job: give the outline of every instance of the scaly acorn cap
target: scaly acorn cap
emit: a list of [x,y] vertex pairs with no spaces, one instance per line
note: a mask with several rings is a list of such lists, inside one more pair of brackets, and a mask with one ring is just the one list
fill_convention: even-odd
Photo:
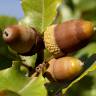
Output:
[[[58,55],[60,54],[63,55],[63,54],[57,44],[56,44],[55,37],[54,37],[54,29],[57,25],[53,25],[48,27],[46,31],[44,32],[44,42],[45,42],[45,46],[46,46],[46,48],[49,50],[49,52],[51,52],[52,54],[57,55],[58,54]],[[62,53],[62,54],[61,53]]]
[[40,35],[41,34],[38,34],[36,30],[32,28],[23,26],[24,25],[10,25],[12,26],[8,26],[3,32],[3,38],[6,43],[14,50],[18,53],[22,55],[26,55],[24,56],[29,55],[33,55],[41,50],[45,49],[44,48],[44,44],[43,40]]
[[94,30],[93,32],[93,24],[91,22],[83,20],[71,20],[69,21],[65,21],[64,23],[60,24],[53,25],[48,27],[47,29],[44,33],[44,38],[45,46],[54,56],[56,58],[66,55],[66,54],[77,50],[85,46],[86,45],[93,34]]

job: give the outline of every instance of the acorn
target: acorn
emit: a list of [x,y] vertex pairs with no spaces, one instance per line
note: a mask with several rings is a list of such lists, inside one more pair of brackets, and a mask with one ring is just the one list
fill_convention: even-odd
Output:
[[45,46],[48,50],[49,52],[53,54],[55,58],[58,58],[64,56],[69,53],[73,52],[83,47],[87,44],[88,44],[88,43],[94,32],[93,24],[89,21],[81,20],[72,20],[68,21],[65,21],[65,22],[61,24],[57,24],[49,26],[45,32],[44,33],[44,38]]
[[80,74],[83,70],[83,64],[84,66],[83,62],[82,62],[78,59],[74,57],[60,57],[62,58],[54,59],[56,58],[51,59],[48,63],[49,63],[49,67],[48,68],[44,74],[44,76],[46,76],[49,80],[60,81],[68,80],[72,80]]
[[22,25],[10,25],[12,26],[8,26],[3,32],[3,38],[6,43],[14,50],[18,53],[22,55],[27,55],[31,56],[29,55],[34,55],[34,54],[39,52],[39,51],[43,50],[45,46],[44,47],[44,43],[43,40],[41,36],[34,28],[26,27]]

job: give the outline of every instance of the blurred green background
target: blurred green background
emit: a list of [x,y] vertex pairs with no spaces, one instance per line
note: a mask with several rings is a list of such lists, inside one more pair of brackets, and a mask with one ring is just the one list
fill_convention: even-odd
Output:
[[62,22],[66,20],[77,18],[79,18],[83,19],[81,18],[92,21],[96,26],[96,0],[63,0],[63,2],[59,9],[58,8],[59,11],[57,17],[59,17],[57,21],[59,20],[59,22]]

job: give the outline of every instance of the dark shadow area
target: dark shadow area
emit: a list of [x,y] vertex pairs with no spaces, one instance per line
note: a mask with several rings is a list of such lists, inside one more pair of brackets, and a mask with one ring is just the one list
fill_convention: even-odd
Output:
[[94,83],[93,80],[94,78],[91,76],[87,76],[85,77],[77,83],[72,86],[68,91],[67,94],[70,96],[82,96],[83,91],[84,92],[89,91],[91,90]]

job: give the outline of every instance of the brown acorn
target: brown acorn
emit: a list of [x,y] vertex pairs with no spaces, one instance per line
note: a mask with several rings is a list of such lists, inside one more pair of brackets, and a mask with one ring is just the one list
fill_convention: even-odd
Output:
[[27,27],[20,25],[14,25],[7,27],[3,32],[3,38],[6,43],[14,50],[20,54],[25,55],[32,55],[44,49],[44,44],[43,40],[40,35],[35,29],[28,27]]
[[61,80],[59,81],[68,80],[72,80],[73,79],[81,73],[83,69],[83,65],[84,65],[79,59],[72,57],[64,57],[56,59],[52,59],[47,63],[49,63],[49,67],[48,68],[44,74],[45,76],[52,80],[58,81]]
[[86,45],[93,34],[94,33],[93,28],[93,24],[91,22],[83,20],[72,20],[68,21],[63,22],[65,23],[53,25],[49,26],[45,32],[44,33],[44,38],[45,46],[54,56],[56,58],[66,55],[68,53],[74,52],[75,51],[85,46]]

